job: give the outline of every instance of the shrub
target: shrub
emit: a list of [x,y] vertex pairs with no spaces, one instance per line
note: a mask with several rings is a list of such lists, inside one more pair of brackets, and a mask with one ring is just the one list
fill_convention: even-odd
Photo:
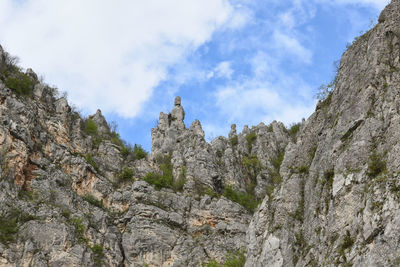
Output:
[[133,150],[134,156],[135,154],[135,159],[142,159],[146,157],[148,153],[143,149],[141,145],[139,145],[135,144]]
[[159,190],[162,188],[166,187],[170,187],[170,181],[165,178],[164,176],[153,172],[150,172],[146,174],[146,175],[143,179],[150,184],[154,185],[157,190]]
[[299,132],[301,125],[301,123],[293,123],[295,124],[291,124],[289,130],[288,129],[288,134],[289,134],[293,142],[297,141],[296,140],[297,134]]
[[225,267],[243,267],[245,263],[246,259],[244,253],[245,255],[245,251],[243,250],[239,250],[234,253],[228,253],[227,257],[223,265]]
[[158,190],[165,187],[166,188],[172,188],[173,182],[173,176],[172,171],[173,167],[171,161],[171,155],[166,155],[168,156],[161,156],[156,159],[157,163],[160,164],[160,167],[162,174],[155,173],[151,172],[147,174],[144,178],[144,180],[153,185],[154,185],[157,190]]
[[219,158],[221,158],[224,154],[225,153],[221,150],[217,150],[216,152],[216,156]]
[[333,62],[334,70],[335,75],[332,81],[327,84],[323,84],[318,88],[317,93],[315,97],[318,100],[323,101],[324,104],[330,104],[331,98],[330,100],[333,91],[335,88],[337,84],[338,80],[339,62],[337,61]]
[[147,173],[143,179],[149,183],[155,186],[156,189],[159,190],[162,188],[170,188],[176,191],[182,191],[183,187],[186,182],[186,167],[184,166],[181,167],[181,171],[177,179],[174,181],[173,174],[173,166],[171,162],[171,155],[167,155],[165,156],[161,156],[156,159],[157,163],[160,164],[161,174],[152,172]]
[[74,232],[79,242],[84,243],[88,242],[87,241],[86,237],[85,239],[85,235],[86,227],[82,224],[83,220],[80,218],[74,218],[70,220],[74,227]]
[[333,168],[328,170],[327,169],[324,173],[324,176],[325,180],[328,184],[329,188],[331,188],[333,184],[334,173],[334,169]]
[[129,145],[123,145],[120,150],[120,152],[123,158],[126,159],[129,155],[129,154],[133,153],[133,150],[131,146]]
[[276,157],[271,160],[271,162],[273,166],[278,172],[280,171],[280,167],[283,161],[284,157],[284,152],[279,152]]
[[236,146],[238,143],[238,136],[236,135],[234,136],[229,139],[230,143],[232,146]]
[[194,186],[195,194],[198,196],[202,196],[206,194],[213,198],[214,197],[219,197],[219,194],[213,190],[213,189],[208,186],[206,186],[202,184],[197,180],[195,178],[194,182]]
[[242,249],[243,250],[238,250],[234,253],[230,252],[227,253],[225,262],[224,263],[220,263],[214,259],[211,259],[207,264],[203,263],[201,267],[243,267],[245,263],[246,259],[244,253],[245,255],[245,251]]
[[251,152],[252,148],[252,146],[254,142],[257,138],[257,134],[255,132],[251,132],[251,133],[246,135],[245,137],[247,141],[248,145],[249,152]]
[[274,189],[275,186],[281,184],[282,180],[282,178],[280,174],[280,167],[283,161],[284,156],[284,152],[279,152],[276,157],[271,160],[271,162],[273,166],[273,168],[268,169],[268,172],[271,177],[272,181],[272,184],[268,185],[266,189],[266,192],[269,197],[269,199],[272,199],[272,196]]
[[214,259],[211,259],[207,264],[203,263],[202,266],[203,267],[221,267],[221,264]]
[[268,132],[273,132],[273,124],[272,123],[268,125]]
[[120,181],[128,181],[133,179],[134,171],[131,169],[127,167],[124,167],[122,170],[122,171],[119,176]]
[[340,255],[344,255],[345,250],[351,248],[353,246],[354,242],[353,238],[351,236],[349,230],[346,230],[346,234],[343,240],[338,249],[338,251]]
[[99,169],[97,164],[93,159],[92,155],[91,154],[87,154],[85,158],[88,164],[89,164],[97,171],[95,172],[99,172]]
[[110,135],[111,137],[111,142],[116,145],[122,147],[124,146],[124,144],[120,137],[119,133],[118,133],[115,131],[111,131]]
[[260,170],[261,169],[261,165],[260,161],[257,156],[258,155],[252,155],[248,156],[243,156],[242,161],[243,166],[248,167],[246,168],[251,168],[256,172]]
[[17,218],[9,217],[0,217],[0,242],[5,245],[15,240],[15,235],[16,235],[18,231],[17,222]]
[[71,214],[70,210],[66,209],[63,209],[61,213],[61,215],[67,219],[69,219],[71,215]]
[[271,201],[273,197],[274,187],[272,184],[268,184],[266,187],[266,193],[268,197],[268,200]]
[[258,203],[254,196],[250,194],[241,192],[237,192],[231,185],[229,185],[225,187],[223,194],[224,196],[232,201],[237,203],[241,205],[247,209],[248,210],[252,212],[257,208]]
[[376,177],[378,175],[384,171],[386,170],[386,162],[381,158],[384,158],[375,151],[373,151],[373,152],[369,158],[368,163],[368,167],[367,174],[372,178]]
[[184,186],[186,182],[186,167],[184,166],[182,166],[178,177],[173,183],[173,189],[176,191],[182,191]]
[[97,135],[98,128],[96,124],[93,120],[89,118],[85,122],[84,128],[84,132],[89,135]]
[[84,196],[83,195],[83,199],[89,203],[93,205],[102,209],[105,209],[103,202],[103,200],[99,200],[94,197],[93,195],[88,194]]
[[102,260],[104,257],[105,256],[103,250],[103,246],[99,244],[96,244],[90,247],[90,248],[92,251],[93,255],[93,259],[96,264],[96,266],[101,266],[102,264]]
[[300,197],[300,201],[298,206],[295,212],[294,217],[297,220],[301,222],[303,222],[304,217],[305,201],[305,188],[304,179],[301,183]]
[[19,72],[9,77],[5,80],[5,85],[10,89],[22,95],[29,96],[33,93],[34,83],[30,77],[25,74],[21,72]]
[[298,172],[302,174],[307,174],[309,171],[309,167],[305,165],[303,165],[298,168]]

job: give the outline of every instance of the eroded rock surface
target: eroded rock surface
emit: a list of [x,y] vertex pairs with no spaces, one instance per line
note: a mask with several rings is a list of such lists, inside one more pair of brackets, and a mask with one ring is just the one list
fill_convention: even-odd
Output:
[[170,114],[160,113],[158,126],[151,130],[153,152],[149,155],[128,148],[111,129],[100,110],[85,120],[70,107],[65,98],[56,96],[54,89],[38,81],[36,73],[29,69],[24,74],[31,83],[31,90],[18,92],[19,88],[8,88],[5,81],[11,73],[7,55],[0,46],[0,266],[199,266],[214,259],[222,263],[230,252],[245,251],[247,266],[398,266],[400,262],[398,242],[400,230],[399,192],[400,154],[400,98],[400,0],[393,0],[382,13],[376,26],[355,41],[342,57],[334,91],[323,101],[319,102],[313,115],[288,131],[282,123],[274,121],[269,125],[245,126],[240,134],[233,124],[229,135],[206,142],[201,124],[197,119],[186,127],[184,106],[180,97],[175,98]]

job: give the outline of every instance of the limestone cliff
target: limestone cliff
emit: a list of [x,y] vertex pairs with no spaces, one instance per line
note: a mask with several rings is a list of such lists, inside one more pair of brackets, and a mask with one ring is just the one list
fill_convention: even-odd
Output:
[[131,147],[124,143],[99,111],[85,119],[70,107],[66,99],[57,95],[54,89],[39,81],[31,68],[24,72],[14,64],[13,58],[0,48],[0,266],[164,266],[217,266],[223,262],[228,266],[400,266],[400,212],[398,208],[400,199],[400,95],[400,0],[393,0],[382,13],[376,26],[353,43],[342,57],[334,91],[318,104],[311,117],[287,130],[282,123],[260,124],[238,133],[234,124],[228,137],[219,137],[207,143],[200,122],[196,120],[187,129],[184,122],[185,114],[181,99],[177,96],[170,114],[160,113],[158,125],[152,129],[152,152],[148,156],[139,146]]

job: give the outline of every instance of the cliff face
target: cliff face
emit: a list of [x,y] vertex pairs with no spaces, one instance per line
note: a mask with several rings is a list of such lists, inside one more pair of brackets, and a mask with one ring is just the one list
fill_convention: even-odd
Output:
[[393,0],[382,13],[376,26],[355,41],[342,57],[334,91],[317,105],[315,113],[307,120],[287,130],[282,123],[260,124],[237,133],[234,124],[228,137],[218,137],[207,144],[199,121],[194,121],[188,129],[184,123],[185,114],[180,97],[176,98],[171,113],[160,113],[159,124],[152,131],[152,155],[146,155],[138,146],[131,150],[109,126],[100,111],[85,120],[70,108],[65,98],[57,98],[52,88],[40,82],[30,68],[24,73],[14,65],[11,57],[0,48],[0,266],[196,266],[232,260],[248,266],[351,266],[396,266],[400,264],[398,241],[400,236],[400,213],[399,209],[400,131],[400,0]]
[[281,169],[283,180],[281,187],[274,190],[273,197],[265,199],[253,218],[247,233],[248,250],[246,266],[330,265],[381,266],[398,266],[400,262],[398,241],[399,237],[399,172],[400,164],[399,143],[400,131],[399,116],[400,100],[400,1],[393,1],[383,11],[376,26],[358,39],[353,44],[344,54],[341,60],[335,90],[325,101],[318,104],[315,113],[302,125],[296,143],[291,143],[287,146]]

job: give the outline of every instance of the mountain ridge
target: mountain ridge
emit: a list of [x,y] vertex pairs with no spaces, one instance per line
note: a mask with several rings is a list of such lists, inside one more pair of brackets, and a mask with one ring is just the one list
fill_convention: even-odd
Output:
[[152,152],[148,156],[139,146],[129,147],[106,121],[100,110],[85,119],[71,109],[64,97],[56,98],[54,89],[39,81],[36,74],[29,68],[25,73],[15,65],[15,60],[0,48],[0,157],[1,161],[0,198],[0,264],[6,266],[220,266],[367,266],[398,266],[400,262],[398,242],[400,222],[399,202],[400,144],[400,104],[400,0],[393,0],[382,12],[375,27],[357,39],[342,56],[333,92],[317,104],[315,112],[306,120],[289,130],[279,121],[245,128],[239,134],[233,124],[228,137],[218,137],[207,143],[200,122],[195,120],[188,129],[183,122],[185,114],[180,97],[175,99],[173,108],[169,114],[160,113],[158,125],[152,129]]

